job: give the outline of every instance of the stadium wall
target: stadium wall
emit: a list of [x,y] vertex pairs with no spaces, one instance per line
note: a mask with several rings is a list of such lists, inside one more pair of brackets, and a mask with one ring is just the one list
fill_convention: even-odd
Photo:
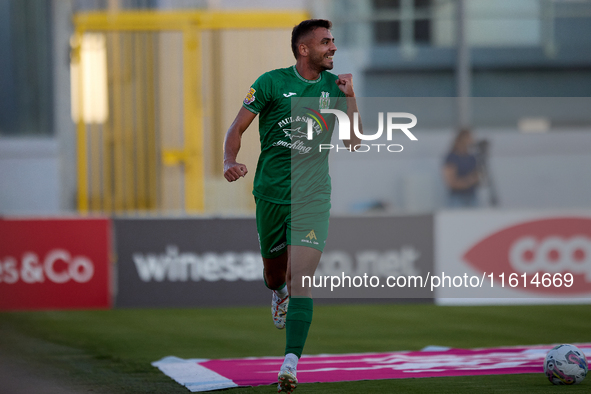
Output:
[[13,214],[43,215],[56,214],[60,211],[60,181],[59,151],[57,140],[53,138],[1,138],[0,143],[0,191],[0,215]]
[[[591,199],[591,183],[587,182],[588,176],[587,168],[591,168],[591,155],[586,147],[591,146],[591,134],[586,129],[572,129],[554,133],[517,133],[513,130],[475,130],[475,140],[489,140],[490,151],[488,168],[495,185],[499,200],[498,208],[513,210],[587,208]],[[401,213],[434,212],[445,208],[447,192],[442,179],[442,167],[445,156],[450,148],[455,132],[448,130],[416,131],[417,141],[402,140],[404,150],[400,153],[366,153],[332,152],[329,157],[333,191],[332,196],[333,214],[345,214],[358,211],[369,204],[380,204],[387,213]],[[481,188],[480,207],[487,207],[487,189]],[[376,128],[368,125],[366,129],[372,132]]]
[[[591,133],[584,129],[573,128],[549,133],[538,134],[517,133],[513,130],[475,130],[477,139],[488,139],[490,143],[490,170],[498,189],[500,208],[507,209],[535,208],[540,209],[587,208],[591,199],[591,183],[587,182],[588,176],[587,169],[591,167],[591,155],[586,147],[591,146]],[[444,156],[453,138],[452,130],[434,130],[416,134],[420,141],[414,143],[404,142],[404,152],[364,157],[361,161],[351,162],[346,153],[330,154],[331,175],[333,179],[333,212],[339,214],[354,212],[356,204],[378,200],[384,202],[392,213],[432,212],[445,207],[446,192],[441,177],[441,167]],[[64,194],[60,172],[63,165],[59,157],[57,140],[52,138],[27,140],[5,138],[0,140],[0,208],[0,214],[55,215],[65,211],[59,201]],[[367,174],[380,175],[381,182],[375,182]],[[355,179],[356,187],[350,188],[349,179]],[[69,197],[73,205],[73,196],[68,192]]]

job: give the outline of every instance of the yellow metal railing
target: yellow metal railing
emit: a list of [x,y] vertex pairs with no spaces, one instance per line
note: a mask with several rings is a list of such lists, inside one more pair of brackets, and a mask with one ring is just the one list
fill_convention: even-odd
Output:
[[[204,212],[204,155],[207,148],[204,144],[203,60],[202,43],[204,31],[238,29],[289,29],[309,16],[303,12],[226,12],[190,11],[185,12],[99,12],[78,14],[74,16],[75,33],[72,43],[72,65],[76,67],[73,96],[77,110],[78,184],[78,207],[81,212],[95,211],[110,212],[156,210],[162,207],[163,189],[167,189],[167,183],[162,181],[167,167],[183,166],[183,170],[177,176],[182,184],[182,204],[178,208],[187,212]],[[98,120],[85,112],[93,109],[85,109],[85,72],[83,51],[84,39],[88,34],[103,34],[106,38],[104,46],[107,60],[108,100],[106,119]],[[180,70],[174,69],[176,61],[162,61],[163,55],[159,53],[178,41],[180,45]],[[162,89],[171,89],[176,80],[180,90],[180,114],[169,113],[177,107],[162,101],[177,100],[176,94],[163,95]],[[162,143],[166,137],[175,143]],[[255,45],[268,45],[263,41]],[[167,181],[174,183],[172,175]]]

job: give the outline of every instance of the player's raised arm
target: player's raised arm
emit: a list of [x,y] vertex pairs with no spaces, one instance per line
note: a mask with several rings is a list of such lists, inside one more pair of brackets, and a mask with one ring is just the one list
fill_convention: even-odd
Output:
[[[352,74],[339,74],[336,83],[341,91],[345,94],[347,106],[347,114],[350,120],[350,132],[351,140],[342,140],[346,147],[350,149],[355,146],[361,143],[361,139],[354,133],[354,113],[358,112],[358,109],[354,92],[352,78]],[[363,134],[362,124],[360,115],[358,114],[359,118],[359,133]]]
[[244,177],[248,172],[246,165],[237,162],[236,159],[241,146],[241,139],[242,135],[252,122],[256,116],[256,114],[243,107],[239,111],[234,121],[228,130],[226,134],[224,145],[224,176],[229,183],[238,180],[240,177]]

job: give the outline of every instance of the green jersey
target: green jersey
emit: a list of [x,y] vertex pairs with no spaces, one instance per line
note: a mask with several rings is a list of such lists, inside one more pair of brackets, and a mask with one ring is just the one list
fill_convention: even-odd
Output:
[[[251,87],[242,105],[252,112],[259,115],[259,129],[261,150],[255,175],[253,194],[260,199],[279,204],[290,204],[294,202],[304,202],[314,199],[330,200],[331,185],[328,169],[328,149],[320,150],[320,144],[330,144],[336,116],[332,114],[321,114],[320,109],[338,109],[346,113],[346,104],[345,95],[336,85],[337,76],[327,71],[321,72],[319,78],[312,81],[300,76],[295,66],[271,71],[261,75]],[[308,138],[308,127],[312,128],[312,139]]]

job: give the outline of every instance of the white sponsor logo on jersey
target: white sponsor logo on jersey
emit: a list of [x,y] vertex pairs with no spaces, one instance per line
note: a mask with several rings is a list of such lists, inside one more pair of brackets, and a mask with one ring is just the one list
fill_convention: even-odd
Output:
[[302,138],[306,137],[306,134],[302,131],[300,131],[301,127],[296,127],[298,128],[290,129],[283,129],[284,132],[286,136],[290,138],[290,140],[293,140],[293,138]]

